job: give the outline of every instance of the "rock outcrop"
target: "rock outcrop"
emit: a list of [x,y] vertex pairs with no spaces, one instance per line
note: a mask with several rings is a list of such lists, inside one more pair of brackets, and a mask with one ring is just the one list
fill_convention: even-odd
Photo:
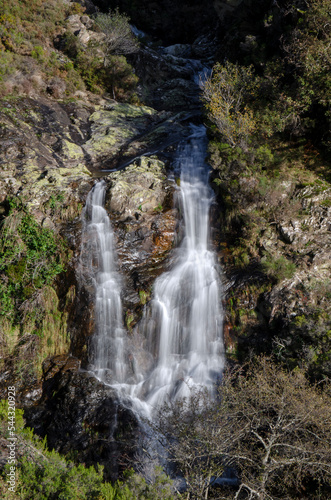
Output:
[[218,237],[221,242],[219,255],[227,280],[227,321],[226,332],[227,350],[231,356],[235,353],[240,358],[245,358],[250,350],[273,353],[291,366],[301,365],[314,377],[329,376],[331,372],[330,357],[330,328],[331,320],[330,301],[331,241],[330,237],[331,195],[330,183],[297,166],[297,180],[293,179],[291,172],[284,170],[279,184],[272,180],[261,189],[258,175],[254,177],[241,172],[239,182],[234,181],[238,165],[234,165],[230,175],[224,176],[220,166],[222,181],[213,184],[225,203],[225,210],[217,224],[219,230],[225,228]]
[[107,479],[115,479],[133,457],[136,450],[138,434],[138,425],[137,420],[132,411],[121,404],[114,389],[106,386],[97,380],[94,375],[87,372],[78,372],[79,362],[73,358],[60,356],[44,364],[44,370],[43,393],[38,405],[26,412],[27,424],[32,427],[41,436],[47,436],[48,446],[64,454],[79,454],[79,460],[87,465],[99,463],[105,467],[104,474]]
[[[110,175],[108,179],[112,194],[109,209],[117,230],[121,271],[128,276],[125,295],[128,305],[127,322],[133,316],[136,322],[143,301],[142,296],[148,296],[151,285],[174,241],[177,221],[175,211],[170,210],[174,183],[167,181],[167,165],[175,144],[190,132],[186,121],[187,115],[158,112],[151,108],[117,103],[111,100],[97,99],[87,93],[88,103],[56,101],[42,97],[38,99],[21,98],[14,105],[8,100],[4,102],[1,115],[1,134],[0,209],[4,218],[8,212],[8,199],[20,198],[39,225],[48,228],[65,241],[68,249],[66,272],[61,274],[45,296],[42,290],[22,305],[25,311],[42,306],[43,328],[52,320],[63,337],[61,344],[48,339],[48,334],[41,339],[38,335],[41,323],[27,323],[22,309],[22,324],[18,324],[14,334],[9,335],[12,325],[2,316],[2,333],[0,339],[3,354],[2,361],[4,390],[9,381],[16,383],[27,404],[32,404],[40,395],[40,351],[44,356],[71,351],[86,362],[86,342],[93,332],[93,292],[77,282],[76,269],[79,261],[81,233],[81,213],[87,196],[97,177],[105,175],[103,168],[110,170],[123,169]],[[21,362],[24,357],[31,360],[32,370]],[[152,155],[158,153],[163,157],[163,161]],[[55,301],[49,301],[49,294],[54,294]],[[26,376],[29,369],[33,376]]]

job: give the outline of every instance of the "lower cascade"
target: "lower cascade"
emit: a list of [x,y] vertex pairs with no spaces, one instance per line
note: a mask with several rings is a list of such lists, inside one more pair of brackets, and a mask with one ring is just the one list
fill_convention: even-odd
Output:
[[116,258],[112,228],[104,204],[106,184],[103,180],[95,185],[88,198],[84,214],[85,234],[83,239],[82,258],[84,264],[90,271],[95,289],[96,301],[95,307],[96,329],[91,348],[90,357],[94,372],[99,379],[115,387],[124,400],[130,400],[136,409],[150,415],[167,397],[174,398],[188,396],[192,389],[205,387],[212,392],[215,383],[222,372],[224,361],[222,330],[221,288],[216,260],[209,241],[209,212],[214,193],[208,184],[209,169],[204,160],[207,141],[204,126],[192,126],[192,135],[184,142],[179,145],[175,168],[180,172],[180,187],[178,191],[178,201],[184,224],[184,237],[177,251],[177,261],[172,269],[162,274],[155,282],[152,300],[145,307],[144,314],[134,333],[145,339],[147,355],[153,361],[142,366],[134,351],[130,352],[127,335],[122,322],[121,291],[121,280],[116,268]]

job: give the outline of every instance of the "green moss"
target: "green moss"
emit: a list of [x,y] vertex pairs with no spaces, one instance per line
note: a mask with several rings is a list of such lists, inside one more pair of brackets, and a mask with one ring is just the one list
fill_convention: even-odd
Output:
[[134,316],[132,312],[128,311],[126,313],[125,322],[128,329],[131,330],[132,326],[132,324],[134,321]]
[[83,161],[84,159],[84,153],[81,147],[78,145],[74,143],[67,140],[63,140],[62,145],[62,149],[63,153],[68,159],[73,160],[78,160]]
[[147,301],[148,295],[147,297],[147,293],[143,290],[140,290],[139,293],[140,303],[143,305],[145,305]]
[[25,258],[20,258],[16,264],[10,264],[7,268],[6,274],[14,285],[20,284],[22,281],[24,277],[24,275],[27,270],[27,259]]

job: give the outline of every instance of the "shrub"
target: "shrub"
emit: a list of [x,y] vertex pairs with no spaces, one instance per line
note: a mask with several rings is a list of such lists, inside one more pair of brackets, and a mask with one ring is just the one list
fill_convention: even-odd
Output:
[[258,163],[262,166],[266,167],[272,164],[274,160],[274,156],[270,149],[267,145],[263,145],[259,147],[258,147],[255,153],[255,157]]
[[0,296],[1,300],[0,315],[9,315],[13,314],[14,300],[22,301],[29,297],[37,289],[49,284],[54,280],[55,276],[64,270],[63,256],[64,244],[60,239],[60,243],[52,230],[40,226],[23,203],[15,200],[10,200],[10,212],[1,224],[0,241],[0,271],[1,275],[0,288]]
[[108,73],[109,83],[108,90],[112,93],[113,97],[122,100],[129,100],[134,101],[135,97],[134,91],[136,88],[138,81],[138,77],[133,73],[133,69],[124,56],[111,56],[109,59],[109,65],[107,69]]
[[[107,54],[105,63],[104,58],[99,55],[98,48],[101,48],[94,42],[89,44],[84,49],[78,39],[73,34],[68,32],[65,36],[65,51],[67,55],[73,59],[75,72],[82,78],[88,90],[97,93],[101,93],[104,91],[111,93],[114,98],[121,100],[133,100],[138,80],[137,76],[134,74],[133,69],[124,56],[114,55]],[[68,71],[67,79],[72,78],[73,70]],[[78,81],[74,84],[78,87]]]
[[138,42],[131,29],[128,16],[124,14],[120,14],[118,9],[111,11],[107,14],[103,13],[98,13],[95,18],[96,25],[106,34],[105,43],[106,49],[105,62],[106,67],[108,64],[108,59],[110,55],[123,55],[137,52],[139,46]]
[[283,256],[276,258],[268,254],[262,260],[262,265],[264,270],[267,274],[278,282],[283,280],[292,278],[296,270],[295,264],[287,259]]
[[246,67],[227,62],[223,66],[218,63],[214,66],[212,76],[207,79],[203,87],[203,100],[206,106],[210,120],[216,125],[218,130],[222,136],[224,141],[232,147],[240,146],[245,149],[256,126],[253,116],[253,112],[245,103],[245,97],[248,93],[253,91],[253,72],[252,67]]
[[33,50],[31,52],[31,56],[35,59],[41,62],[44,61],[44,56],[45,56],[43,48],[40,46],[35,46]]
[[0,81],[1,81],[7,76],[11,74],[15,71],[13,63],[14,61],[14,56],[11,52],[1,51],[0,49]]

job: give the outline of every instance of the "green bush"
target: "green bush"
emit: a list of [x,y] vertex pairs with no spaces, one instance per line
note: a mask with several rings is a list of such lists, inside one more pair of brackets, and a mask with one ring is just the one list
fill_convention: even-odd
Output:
[[255,153],[255,156],[258,163],[262,166],[266,167],[273,163],[274,159],[274,156],[270,149],[267,145],[263,145],[259,147],[258,147]]
[[102,468],[96,470],[92,467],[87,468],[80,464],[76,465],[70,462],[66,462],[56,451],[48,452],[45,447],[42,451],[45,458],[40,465],[25,457],[22,460],[20,464],[20,482],[23,487],[23,495],[20,497],[27,500],[32,498],[36,500],[68,500],[97,499],[100,492],[100,488],[103,480],[102,475]]
[[14,56],[11,52],[1,51],[0,49],[0,81],[1,81],[6,77],[11,74],[15,71],[14,66]]
[[39,46],[35,46],[33,50],[31,52],[31,56],[35,59],[41,62],[44,61],[45,54],[43,49],[42,47],[38,45]]
[[276,258],[268,254],[262,260],[262,265],[264,270],[267,274],[278,282],[283,280],[292,278],[296,270],[295,264],[287,259],[283,256]]
[[248,100],[248,96],[254,92],[255,83],[255,79],[252,67],[245,67],[227,62],[223,65],[218,63],[214,66],[212,76],[207,79],[203,87],[203,93],[202,97],[207,110],[209,119],[215,124],[224,141],[232,147],[240,146],[241,148],[246,149],[247,145],[256,126],[252,110],[247,106]]
[[121,55],[130,54],[138,51],[139,47],[139,44],[131,29],[129,22],[130,21],[129,17],[124,14],[121,14],[117,8],[115,11],[109,11],[108,14],[104,13],[98,13],[95,18],[96,25],[106,34],[105,43],[105,65],[107,66],[107,60],[110,55]]
[[40,226],[24,204],[15,200],[10,200],[10,210],[8,215],[1,224],[0,232],[0,315],[11,316],[15,305],[15,300],[22,301],[31,296],[35,290],[52,283],[55,277],[64,270],[65,250],[64,242],[56,236],[52,230]]
[[[173,500],[172,484],[168,477],[162,472],[161,468],[156,468],[154,480],[150,485],[145,479],[132,471],[127,471],[124,482],[118,481],[113,484],[103,481],[103,467],[87,467],[82,464],[76,464],[67,460],[57,452],[48,450],[46,438],[42,439],[34,435],[32,430],[24,427],[23,410],[15,408],[15,425],[18,438],[16,449],[18,464],[18,479],[16,493],[7,498],[17,500],[125,500],[133,500],[137,499],[146,500]],[[0,437],[6,438],[8,425],[8,403],[3,399],[0,403]],[[0,473],[0,491],[6,499],[6,486],[5,481],[8,465]]]

